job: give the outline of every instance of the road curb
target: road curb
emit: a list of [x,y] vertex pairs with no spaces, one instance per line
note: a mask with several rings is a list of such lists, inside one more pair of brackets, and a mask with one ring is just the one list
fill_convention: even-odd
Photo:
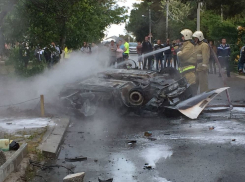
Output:
[[70,122],[70,118],[60,118],[58,122],[55,124],[57,124],[51,132],[49,136],[47,138],[42,144],[40,147],[40,149],[45,157],[52,158],[56,158],[60,151],[60,146],[63,141],[64,136],[66,131],[69,126]]
[[2,182],[13,172],[17,170],[17,168],[20,164],[23,158],[27,155],[28,151],[28,145],[27,143],[23,143],[18,150],[0,167],[0,182]]

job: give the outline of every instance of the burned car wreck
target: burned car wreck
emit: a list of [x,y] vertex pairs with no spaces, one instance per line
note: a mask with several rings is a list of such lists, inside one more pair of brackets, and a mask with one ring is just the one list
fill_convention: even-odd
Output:
[[185,78],[182,78],[174,73],[174,76],[168,73],[152,71],[125,69],[112,69],[99,73],[92,77],[66,86],[60,93],[60,98],[65,105],[66,106],[77,110],[86,116],[94,115],[99,107],[104,107],[115,110],[121,115],[131,112],[138,114],[145,110],[159,113],[160,114],[164,113],[164,106],[174,106],[184,100],[191,97],[191,95],[188,89],[189,86]]
[[134,69],[110,69],[99,73],[91,77],[65,86],[65,87],[60,94],[60,99],[65,106],[81,113],[86,117],[94,115],[99,108],[107,108],[110,112],[115,111],[120,115],[124,115],[130,112],[140,115],[146,111],[158,113],[159,115],[163,114],[167,116],[177,115],[176,114],[181,113],[190,118],[195,119],[216,95],[228,89],[227,87],[206,92],[197,96],[193,97],[189,88],[189,85],[185,78],[180,76],[179,72],[173,68],[167,68],[159,72]]

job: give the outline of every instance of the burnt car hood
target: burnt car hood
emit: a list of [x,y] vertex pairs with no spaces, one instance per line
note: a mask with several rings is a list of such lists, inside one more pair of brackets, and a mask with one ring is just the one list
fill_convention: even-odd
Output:
[[108,79],[100,78],[93,77],[93,78],[88,79],[81,82],[78,85],[79,88],[84,90],[85,89],[94,90],[98,91],[106,89],[110,89],[114,90],[115,89],[119,89],[126,85],[127,84],[131,84],[129,85],[135,86],[132,82],[121,80]]
[[103,77],[103,76],[111,78],[120,79],[124,77],[131,77],[135,79],[139,78],[143,79],[147,79],[152,78],[158,75],[158,73],[154,71],[137,70],[120,69],[112,69],[100,73],[97,75]]
[[224,88],[215,89],[205,92],[199,95],[197,95],[191,98],[181,102],[177,105],[173,107],[165,107],[167,108],[177,110],[183,114],[191,119],[196,119],[206,106],[218,95],[222,92],[228,89],[230,87],[222,87]]

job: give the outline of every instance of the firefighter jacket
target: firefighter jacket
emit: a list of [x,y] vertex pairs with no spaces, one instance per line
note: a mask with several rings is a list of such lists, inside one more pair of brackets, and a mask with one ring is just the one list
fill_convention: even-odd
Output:
[[186,78],[189,84],[195,84],[196,82],[196,77],[195,73],[196,65],[196,59],[195,48],[191,41],[185,41],[183,44],[183,45],[180,52],[177,53],[177,54],[179,61],[180,64],[179,69],[180,73]]
[[180,64],[181,67],[185,67],[191,65],[195,66],[196,64],[195,48],[193,44],[189,41],[185,41],[183,44],[183,45],[180,52],[177,53]]
[[208,66],[210,57],[210,49],[208,44],[202,41],[198,43],[195,47],[195,51],[197,58],[197,68],[196,70],[197,72],[202,71],[206,71],[208,70]]

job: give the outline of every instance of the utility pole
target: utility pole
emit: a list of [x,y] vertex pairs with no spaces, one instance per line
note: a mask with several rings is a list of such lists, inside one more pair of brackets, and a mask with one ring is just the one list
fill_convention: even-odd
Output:
[[152,38],[151,28],[152,24],[151,26],[151,10],[149,6],[149,30],[150,42],[151,44],[151,36]]
[[197,14],[197,31],[200,31],[200,15],[201,5],[201,1],[198,1]]
[[169,37],[168,29],[169,25],[168,27],[169,19],[168,21],[169,13],[169,0],[166,0],[167,4],[166,5],[166,39],[170,38]]

